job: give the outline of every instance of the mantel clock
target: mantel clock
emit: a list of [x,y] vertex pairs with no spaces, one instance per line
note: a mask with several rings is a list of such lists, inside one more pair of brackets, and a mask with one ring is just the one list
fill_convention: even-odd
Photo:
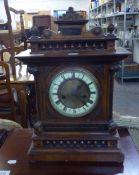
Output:
[[118,69],[118,62],[126,58],[130,53],[126,50],[122,48],[115,48],[115,42],[116,38],[113,32],[112,24],[109,31],[105,35],[100,27],[95,27],[89,31],[83,31],[83,27],[87,22],[87,20],[77,13],[70,7],[65,15],[61,16],[55,23],[58,24],[60,32],[56,34],[48,29],[44,30],[43,35],[39,35],[35,27],[32,31],[33,35],[30,39],[31,49],[20,53],[20,54],[15,57],[28,65],[28,70],[34,74],[35,80],[37,111],[37,120],[34,126],[34,133],[32,137],[32,143],[28,153],[31,160],[46,161],[55,161],[108,162],[113,162],[122,163],[124,159],[124,156],[118,147],[118,133],[115,125],[112,120],[113,85],[113,75]]

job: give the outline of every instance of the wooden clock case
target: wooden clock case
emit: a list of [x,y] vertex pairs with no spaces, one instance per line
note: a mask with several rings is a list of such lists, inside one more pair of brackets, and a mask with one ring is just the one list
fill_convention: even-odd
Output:
[[[75,12],[70,7],[67,14],[59,19],[58,24],[62,26],[63,33],[58,34],[48,31],[42,36],[36,36],[34,31],[30,40],[31,46],[31,51],[29,50],[23,52],[15,57],[28,65],[28,70],[34,75],[37,100],[37,122],[34,126],[34,133],[32,137],[32,143],[28,153],[31,160],[40,161],[71,161],[75,162],[79,161],[84,162],[111,162],[122,163],[124,159],[124,156],[118,147],[119,144],[118,139],[118,133],[115,125],[112,120],[113,89],[113,77],[119,66],[119,61],[126,58],[130,53],[122,48],[115,48],[115,42],[116,38],[112,33],[112,29],[111,27],[108,34],[104,35],[101,28],[96,27],[89,31],[82,32],[76,36],[73,32],[71,36],[71,28],[81,28],[87,21],[78,16],[78,18],[74,18]],[[49,97],[49,89],[51,81],[55,75],[68,68],[80,68],[88,71],[96,77],[99,89],[99,99],[97,104],[93,110],[88,114],[82,117],[66,117],[58,113],[51,105]],[[70,24],[70,34],[69,36],[67,28]],[[64,27],[66,28],[66,32],[64,31]]]

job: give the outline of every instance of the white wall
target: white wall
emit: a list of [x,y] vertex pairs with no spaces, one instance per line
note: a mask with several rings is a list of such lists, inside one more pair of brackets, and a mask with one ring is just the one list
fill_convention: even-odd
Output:
[[7,20],[6,15],[6,14],[3,1],[4,0],[0,0],[0,22],[6,21]]
[[[26,10],[24,11],[33,10],[49,10],[51,11],[51,15],[53,15],[53,10],[67,10],[70,6],[74,8],[74,10],[78,11],[79,10],[83,10],[87,11],[87,16],[89,13],[89,4],[90,0],[9,0],[9,6],[10,6],[18,10],[21,9]],[[1,20],[1,16],[5,21],[6,17],[1,9],[3,9],[1,3],[2,5],[3,0],[0,0],[0,18]],[[16,16],[12,16],[13,19],[18,17],[16,17]]]
[[89,1],[91,0],[9,0],[9,4],[13,7],[17,8],[15,9],[20,9],[22,8],[24,10],[36,9],[41,10],[52,10],[50,11],[57,10],[64,10],[68,9],[69,5],[70,6],[74,7],[75,10],[84,10],[88,11],[89,9]]

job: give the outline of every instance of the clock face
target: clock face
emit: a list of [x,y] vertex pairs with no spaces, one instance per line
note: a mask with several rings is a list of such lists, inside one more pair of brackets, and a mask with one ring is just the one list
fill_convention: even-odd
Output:
[[92,111],[95,107],[98,101],[99,95],[99,90],[98,83],[95,77],[88,70],[81,68],[77,68],[73,67],[75,68],[69,68],[65,69],[54,76],[50,84],[49,93],[49,98],[51,103],[53,107],[56,111],[64,116],[69,117],[80,117],[84,116]]

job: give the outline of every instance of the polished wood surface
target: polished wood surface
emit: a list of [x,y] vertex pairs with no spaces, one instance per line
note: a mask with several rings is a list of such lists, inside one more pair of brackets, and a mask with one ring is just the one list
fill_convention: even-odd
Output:
[[[115,48],[116,37],[112,33],[113,30],[108,30],[108,34],[104,35],[101,28],[96,28],[92,31],[82,31],[82,27],[86,24],[87,20],[75,12],[73,8],[69,7],[65,15],[58,19],[57,22],[61,35],[47,30],[43,30],[43,34],[40,36],[35,28],[32,31],[33,36],[29,39],[31,52],[24,52],[16,56],[21,62],[28,65],[29,72],[33,74],[35,78],[36,101],[37,111],[37,123],[34,125],[35,129],[35,135],[32,139],[32,144],[29,151],[30,159],[32,161],[43,161],[76,162],[82,162],[87,161],[92,163],[109,162],[122,163],[124,158],[123,154],[118,148],[118,137],[116,137],[116,126],[111,122],[112,118],[112,108],[113,86],[113,76],[117,70],[118,67],[117,62],[123,60],[131,53],[126,50],[121,48]],[[98,101],[94,100],[97,95],[92,94],[98,94]],[[72,74],[72,76],[67,76],[67,74]],[[76,76],[78,73],[82,77]],[[53,89],[53,84],[56,86]],[[95,78],[89,78],[89,76]]]
[[[86,31],[86,38],[82,38],[82,35],[71,38],[74,40],[68,38],[67,41],[61,36],[55,40],[54,37],[50,38],[50,42],[48,45],[47,40],[36,40],[32,38],[31,45],[31,52],[30,50],[23,52],[16,56],[19,60],[28,65],[28,70],[34,75],[35,79],[37,105],[37,120],[42,121],[46,121],[46,125],[37,127],[37,130],[42,131],[37,135],[37,139],[34,138],[29,152],[30,156],[30,160],[53,161],[72,161],[76,162],[80,161],[101,162],[123,162],[123,154],[117,147],[118,137],[115,141],[113,136],[116,131],[116,127],[110,122],[112,118],[113,74],[117,71],[118,66],[116,63],[127,57],[131,53],[122,48],[115,48],[114,45],[116,38],[105,38],[100,36],[99,38],[92,35],[92,39]],[[98,102],[94,109],[92,110],[83,117],[74,117],[65,117],[52,106],[51,100],[48,96],[50,93],[51,83],[55,76],[70,69],[73,70],[76,68],[88,71],[97,79],[100,95]],[[57,140],[55,141],[54,137],[48,132],[58,132]],[[45,132],[43,128],[47,128],[48,134],[45,138],[42,139],[43,132]],[[41,42],[46,44],[44,50],[40,50],[40,47],[38,47]],[[93,145],[94,149],[90,149],[89,144],[90,141],[97,144]],[[71,146],[65,142],[69,140],[74,140],[77,144],[70,142]],[[65,102],[61,103],[66,107],[71,108]],[[92,48],[93,43],[95,43],[95,49],[90,49],[90,44]],[[84,132],[87,132],[88,138],[84,137]],[[76,49],[80,44],[85,47]],[[55,46],[60,46],[63,44],[59,49],[55,49]],[[77,130],[79,133],[78,137],[75,137]],[[79,98],[78,91],[74,94]],[[61,40],[67,44],[59,43]],[[76,47],[74,42],[78,40]],[[50,143],[51,149],[46,143]],[[47,139],[50,135],[51,141]],[[102,144],[100,143],[106,143],[106,147]],[[67,133],[66,138],[64,135],[66,131]],[[61,98],[60,92],[58,97]],[[62,133],[60,137],[59,131]],[[96,136],[94,140],[94,132]],[[103,136],[106,132],[106,137]],[[103,47],[99,45],[103,45]]]
[[[115,49],[117,50],[113,52],[100,52],[100,50],[97,51],[97,49],[95,52],[87,50],[83,51],[79,51],[79,52],[75,50],[71,51],[72,50],[68,51],[48,51],[47,50],[45,54],[31,54],[31,50],[30,49],[26,50],[15,56],[17,59],[21,60],[27,64],[29,65],[30,64],[31,64],[31,66],[33,61],[33,65],[40,63],[41,63],[44,65],[45,62],[45,65],[50,64],[60,65],[62,61],[63,64],[70,64],[74,61],[76,63],[88,64],[94,62],[92,63],[96,63],[100,64],[100,62],[105,63],[103,62],[111,63],[120,61],[124,58],[128,57],[131,53],[125,49],[120,47]],[[93,53],[93,57],[92,55]]]
[[[27,154],[31,141],[32,134],[33,130],[31,129],[16,129],[10,133],[7,139],[2,147],[1,146],[0,153],[0,170],[9,170],[11,171],[11,175],[20,175],[54,175],[71,174],[98,175],[131,175],[131,174],[138,175],[139,173],[139,167],[138,169],[139,161],[139,156],[133,143],[131,138],[128,133],[127,130],[120,130],[120,146],[122,150],[125,155],[125,158],[123,166],[119,164],[120,165],[108,164],[104,164],[96,163],[98,164],[89,163],[81,162],[83,163],[64,162],[60,163],[54,162],[53,163],[49,162],[29,162],[28,156]],[[16,164],[11,164],[7,162],[10,160],[16,160]]]

